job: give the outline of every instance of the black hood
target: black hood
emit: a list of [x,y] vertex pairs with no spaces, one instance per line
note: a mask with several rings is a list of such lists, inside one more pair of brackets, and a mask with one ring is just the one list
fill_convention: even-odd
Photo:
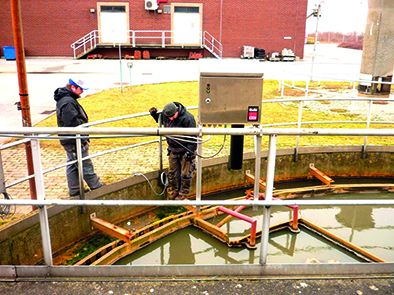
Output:
[[75,99],[78,99],[80,96],[76,94],[66,87],[62,87],[55,90],[54,95],[54,100],[58,102],[61,99],[66,96],[69,96]]

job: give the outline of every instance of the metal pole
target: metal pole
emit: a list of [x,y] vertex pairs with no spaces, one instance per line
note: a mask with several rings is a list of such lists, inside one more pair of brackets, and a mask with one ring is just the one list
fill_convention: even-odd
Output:
[[220,0],[220,9],[219,26],[219,42],[222,42],[222,38],[223,22],[223,0]]
[[266,184],[266,189],[265,198],[266,200],[271,201],[272,199],[273,187],[275,172],[276,151],[276,136],[278,135],[272,134],[274,135],[270,135],[269,142],[269,151],[267,167]]
[[[83,172],[82,150],[82,145],[81,141],[80,134],[77,134],[76,139],[76,151],[77,157],[79,185],[80,195],[80,199],[83,200],[85,199],[84,191]],[[82,207],[81,213],[85,213],[85,209],[86,208]]]
[[[39,206],[39,216],[41,233],[43,252],[45,264],[49,266],[53,266],[51,244],[50,231],[47,210],[46,206]],[[35,176],[35,180],[37,191],[38,200],[45,200],[45,187],[43,177],[41,161],[40,148],[39,140],[35,139],[31,141],[33,154],[33,159]]]
[[[160,174],[162,173],[163,169],[163,143],[162,136],[159,136],[159,168]],[[158,120],[159,128],[162,126],[162,122],[161,113]]]
[[[26,72],[25,57],[23,35],[20,1],[21,0],[11,0],[11,8],[12,24],[14,40],[14,43],[16,51],[16,61],[18,77],[19,87],[20,104],[21,108],[22,116],[22,123],[23,127],[31,127],[31,120],[29,100],[27,80]],[[25,148],[27,161],[27,168],[29,176],[34,174],[34,169],[33,165],[31,145],[30,141],[25,144]],[[30,195],[31,199],[37,199],[36,192],[35,182],[33,178],[29,180]],[[33,211],[35,208],[33,206]]]
[[1,149],[0,151],[0,194],[6,192],[5,181],[4,171],[2,161]]
[[123,95],[123,87],[122,72],[122,62],[121,49],[121,45],[119,42],[119,54],[120,70],[120,82],[121,92]]
[[[301,99],[299,102],[298,111],[297,128],[300,129],[301,129],[302,122],[302,118],[303,102]],[[296,145],[294,153],[294,160],[297,161],[298,159],[298,152],[300,140],[300,136],[298,134],[296,137]]]
[[[272,201],[273,185],[274,181],[276,153],[276,134],[270,136],[269,143],[269,150],[267,167],[266,186],[265,201]],[[263,212],[262,236],[261,245],[260,264],[264,265],[267,261],[268,251],[269,231],[270,221],[270,210],[271,210],[269,206],[265,206]]]
[[259,198],[259,182],[260,178],[261,160],[261,143],[262,139],[261,135],[257,135],[253,138],[255,138],[255,171],[254,190],[254,200],[258,200]]
[[[200,130],[200,134],[197,139],[198,140],[197,145],[197,149],[196,168],[197,168],[196,175],[196,200],[199,201],[201,200],[202,188],[202,157],[201,159],[202,153],[202,127],[203,126],[199,125]],[[201,207],[196,207],[198,213]]]
[[313,51],[312,60],[311,71],[311,75],[310,79],[313,80],[314,68],[314,64],[315,60],[316,50],[318,39],[318,27],[320,15],[321,7],[321,3],[319,3],[317,9],[317,16],[315,32],[315,37]]
[[43,246],[43,250],[44,260],[46,265],[51,266],[53,265],[52,256],[51,242],[50,237],[50,233],[48,217],[47,210],[46,206],[42,206],[39,211],[39,215],[41,234]]
[[284,89],[285,85],[284,80],[281,80],[281,97],[285,96],[284,95]]
[[266,206],[263,210],[263,220],[262,231],[261,246],[261,250],[259,263],[264,266],[267,262],[268,251],[269,237],[270,216],[270,207]]
[[[371,119],[372,107],[372,100],[369,100],[367,112],[366,129],[370,128]],[[364,139],[364,143],[362,149],[362,153],[363,159],[366,155],[366,150],[367,146],[368,136],[365,136]]]

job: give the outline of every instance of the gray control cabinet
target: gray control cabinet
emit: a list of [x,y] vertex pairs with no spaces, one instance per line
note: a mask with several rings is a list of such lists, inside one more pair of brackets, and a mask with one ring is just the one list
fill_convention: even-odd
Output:
[[263,86],[263,73],[200,73],[199,98],[199,120],[201,124],[259,124],[261,117],[262,94]]

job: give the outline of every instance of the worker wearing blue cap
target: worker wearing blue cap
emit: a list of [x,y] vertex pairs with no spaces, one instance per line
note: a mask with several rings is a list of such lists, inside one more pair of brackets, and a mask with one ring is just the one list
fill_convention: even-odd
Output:
[[[54,97],[56,104],[57,123],[59,127],[75,127],[88,122],[88,116],[83,108],[77,100],[86,89],[84,81],[70,78],[66,86],[56,89],[54,93]],[[102,186],[99,178],[94,171],[94,169],[91,159],[83,160],[83,178],[91,190],[97,189]],[[80,194],[79,187],[79,179],[77,163],[75,163],[67,166],[66,171],[69,194],[71,196],[76,196]],[[65,136],[60,141],[66,152],[67,158],[67,162],[73,161],[77,159],[76,148],[76,139],[71,135],[58,134],[61,136]],[[81,138],[82,150],[82,157],[84,158],[88,156],[89,142],[89,138]]]

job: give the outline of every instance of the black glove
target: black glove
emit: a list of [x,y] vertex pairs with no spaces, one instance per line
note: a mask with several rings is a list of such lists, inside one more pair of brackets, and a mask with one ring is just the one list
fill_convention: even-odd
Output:
[[190,152],[186,152],[185,155],[185,160],[190,161],[192,161],[195,157],[196,156],[195,153]]
[[159,111],[155,108],[157,107],[152,107],[149,109],[149,113],[152,115],[154,115]]

